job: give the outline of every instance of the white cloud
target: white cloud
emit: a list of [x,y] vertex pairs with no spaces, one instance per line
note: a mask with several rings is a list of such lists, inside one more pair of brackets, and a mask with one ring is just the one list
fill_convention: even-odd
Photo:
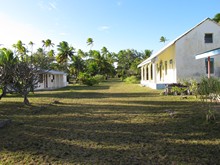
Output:
[[51,8],[56,10],[57,8],[56,3],[54,2],[50,2],[49,4]]
[[53,10],[57,10],[57,5],[55,1],[48,2],[48,3],[44,1],[43,2],[42,0],[38,2],[38,6],[43,10],[47,10],[52,11]]
[[100,31],[107,31],[111,28],[108,26],[101,26],[97,29]]

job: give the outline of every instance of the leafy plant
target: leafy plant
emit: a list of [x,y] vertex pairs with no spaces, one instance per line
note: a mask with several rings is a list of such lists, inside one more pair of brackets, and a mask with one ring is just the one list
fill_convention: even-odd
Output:
[[88,86],[92,86],[99,83],[97,79],[94,77],[93,77],[86,73],[80,73],[79,75],[79,79],[82,83],[83,84]]
[[131,77],[127,77],[124,81],[127,83],[135,84],[139,83],[139,81],[137,77],[135,76],[129,76]]
[[198,93],[198,82],[197,81],[192,79],[189,86],[189,89],[192,94],[196,96],[197,99]]
[[171,89],[171,92],[175,94],[173,95],[179,95],[177,94],[181,93],[181,88],[177,86],[173,86]]
[[94,76],[94,79],[99,83],[105,80],[105,77],[102,75],[98,74]]
[[220,93],[220,80],[218,78],[210,77],[212,78],[203,77],[198,87],[198,92],[200,96],[202,104],[204,105],[206,114],[206,119],[209,123],[210,122],[214,120],[215,120],[215,114],[213,106],[213,102]]

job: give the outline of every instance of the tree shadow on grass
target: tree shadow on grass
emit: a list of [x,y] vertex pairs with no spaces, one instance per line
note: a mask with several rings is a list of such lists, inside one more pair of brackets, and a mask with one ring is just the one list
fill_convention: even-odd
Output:
[[117,93],[93,92],[82,92],[70,91],[68,92],[56,92],[50,92],[52,93],[45,92],[37,93],[37,92],[33,95],[28,96],[31,97],[47,97],[52,98],[50,97],[57,98],[61,98],[59,99],[66,98],[80,98],[85,99],[85,98],[89,99],[100,98],[123,98],[140,97],[157,97],[157,95],[152,93],[142,93],[144,92],[136,93]]
[[[79,164],[216,164],[220,161],[219,154],[220,141],[219,124],[209,127],[203,124],[202,114],[198,109],[194,109],[197,104],[190,102],[179,102],[176,117],[172,118],[164,112],[163,105],[171,108],[178,103],[170,101],[147,101],[145,102],[135,102],[138,106],[124,105],[98,105],[90,104],[80,105],[72,103],[72,104],[51,105],[36,114],[28,115],[18,112],[13,113],[15,122],[10,126],[0,130],[0,152],[4,151],[10,155],[17,152],[32,155],[33,161],[42,163]],[[17,125],[16,121],[24,121],[24,125]],[[186,116],[179,115],[182,111]],[[183,111],[187,108],[187,112]],[[3,155],[1,153],[0,160]]]
[[70,85],[68,86],[63,88],[52,90],[55,91],[63,91],[78,90],[87,90],[91,91],[98,90],[106,90],[110,88],[110,86],[106,85],[98,85],[92,86],[78,85]]

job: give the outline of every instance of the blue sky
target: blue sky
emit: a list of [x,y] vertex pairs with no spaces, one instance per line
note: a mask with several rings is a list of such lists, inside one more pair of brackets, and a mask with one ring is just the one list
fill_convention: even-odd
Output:
[[0,44],[4,44],[3,46],[8,47],[20,40],[27,44],[32,40],[35,44],[36,49],[42,45],[41,40],[51,39],[55,45],[62,41],[66,41],[76,49],[82,49],[87,52],[89,48],[86,43],[87,38],[93,38],[94,42],[93,49],[100,50],[103,46],[107,47],[109,51],[114,52],[125,49],[135,49],[139,51],[143,51],[147,48],[155,52],[165,45],[159,42],[160,36],[165,36],[170,41],[174,39],[190,29],[203,20],[208,17],[213,18],[215,14],[220,13],[220,9],[219,0],[0,0],[0,18],[1,22],[0,29]]

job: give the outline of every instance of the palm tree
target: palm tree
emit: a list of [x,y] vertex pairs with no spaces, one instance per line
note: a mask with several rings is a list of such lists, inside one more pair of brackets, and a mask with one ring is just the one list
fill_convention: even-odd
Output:
[[49,39],[48,38],[45,42],[45,47],[49,49],[47,50],[50,51],[50,47],[53,47],[54,46],[54,42],[53,44],[52,41]]
[[31,40],[28,45],[30,45],[31,49],[31,54],[33,54],[33,46],[34,44]]
[[87,46],[91,45],[89,46],[91,46],[90,49],[90,51],[92,47],[94,42],[92,38],[88,38],[87,41]]
[[23,41],[19,40],[17,43],[12,45],[15,49],[15,55],[16,53],[19,57],[20,55],[20,57],[22,61],[25,60],[24,56],[28,57],[27,56],[27,54],[25,54],[29,51],[24,47],[25,44],[21,42]]
[[218,13],[218,15],[217,13],[213,19],[215,21],[218,23],[220,23],[220,13]]
[[163,36],[161,36],[160,41],[161,42],[165,43],[165,42],[169,40]]
[[55,54],[54,50],[50,50],[47,54],[48,56],[52,58],[52,56],[53,58]]
[[43,52],[43,48],[38,48],[37,51],[37,53],[42,53],[43,55],[44,50]]
[[58,63],[67,63],[67,62],[70,57],[71,60],[71,58],[74,54],[74,49],[71,45],[70,47],[68,43],[69,42],[63,41],[58,44],[60,45],[57,45],[57,47],[58,53],[56,58]]
[[46,44],[45,40],[42,40],[43,45],[42,46],[45,50],[45,44]]
[[84,62],[80,55],[78,54],[73,56],[72,56],[71,60],[72,58],[72,64],[70,65],[70,69],[72,72],[72,74],[74,74],[76,81],[77,81],[79,73],[83,71],[84,67]]
[[107,60],[109,64],[113,64],[115,61],[113,54],[114,53],[110,53],[106,47],[103,47],[101,50],[102,56]]
[[149,58],[151,55],[153,51],[151,50],[146,49],[145,51],[144,49],[143,57],[142,58],[143,60]]
[[78,49],[77,55],[82,58],[86,58],[87,57],[87,53],[85,52],[82,51],[84,50]]

